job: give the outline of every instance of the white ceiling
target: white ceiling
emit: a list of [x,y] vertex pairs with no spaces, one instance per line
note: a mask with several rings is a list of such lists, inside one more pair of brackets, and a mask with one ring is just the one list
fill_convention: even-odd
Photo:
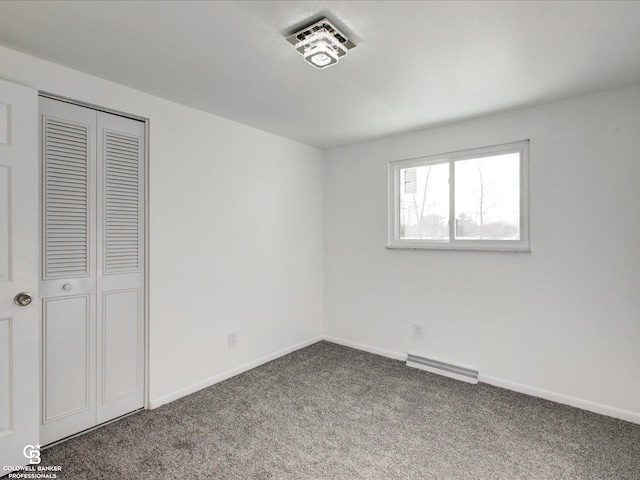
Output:
[[[289,138],[323,148],[352,143],[485,114],[640,83],[640,2],[484,2],[314,1],[178,2],[4,2],[0,2],[0,44]],[[338,65],[321,71],[308,66],[283,37],[295,27],[323,13],[352,35],[358,45]]]

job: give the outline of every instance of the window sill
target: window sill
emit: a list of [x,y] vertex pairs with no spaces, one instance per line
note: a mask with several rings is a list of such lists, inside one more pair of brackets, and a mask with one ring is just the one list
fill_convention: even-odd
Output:
[[427,243],[415,241],[405,241],[401,242],[393,242],[386,245],[385,249],[424,250],[451,250],[474,251],[484,251],[521,253],[531,253],[530,245],[525,244],[507,244],[499,242],[489,242],[481,244],[472,244],[468,242],[442,243],[433,242]]

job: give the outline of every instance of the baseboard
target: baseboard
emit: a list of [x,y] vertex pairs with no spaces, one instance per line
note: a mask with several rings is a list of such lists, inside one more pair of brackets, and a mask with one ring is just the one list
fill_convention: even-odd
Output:
[[318,335],[300,343],[275,352],[214,376],[208,378],[202,381],[167,395],[149,401],[148,409],[154,409],[178,399],[235,376],[283,356],[323,340],[323,335]]
[[349,347],[370,353],[405,362],[407,359],[407,354],[382,349],[340,338],[324,335],[323,340],[340,345]]
[[522,384],[490,376],[479,373],[479,381],[484,383],[540,398],[558,403],[567,405],[595,413],[628,421],[633,423],[640,424],[640,412],[635,412],[583,399]]
[[[635,423],[640,425],[640,413],[590,401],[510,381],[486,375],[480,373],[478,377],[479,382],[488,384],[562,404],[599,414]],[[407,361],[407,354],[383,349],[335,337],[325,335],[324,340],[333,343],[353,348],[359,350],[397,360]]]

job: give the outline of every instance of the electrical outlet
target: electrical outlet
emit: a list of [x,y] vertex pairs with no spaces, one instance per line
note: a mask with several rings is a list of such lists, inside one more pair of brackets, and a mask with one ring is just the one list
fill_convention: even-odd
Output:
[[421,324],[416,323],[414,324],[413,325],[413,335],[414,337],[419,339],[423,339],[423,325]]
[[228,348],[232,348],[237,347],[238,343],[238,331],[228,332]]

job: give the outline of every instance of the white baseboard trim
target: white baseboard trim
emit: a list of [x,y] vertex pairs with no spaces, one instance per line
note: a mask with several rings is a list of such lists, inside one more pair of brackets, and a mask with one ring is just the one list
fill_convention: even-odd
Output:
[[154,409],[178,399],[240,374],[278,358],[323,340],[323,335],[318,335],[307,340],[244,364],[240,366],[211,377],[190,386],[177,391],[149,401],[148,409]]
[[[567,405],[595,413],[628,421],[633,423],[640,424],[640,413],[590,401],[522,384],[486,375],[479,373],[478,381],[484,383],[540,398]],[[407,361],[407,354],[387,350],[335,337],[325,335],[324,340],[337,344],[374,354],[398,360]],[[443,374],[439,372],[431,372],[439,375]]]
[[382,349],[339,338],[326,335],[322,338],[326,341],[340,345],[350,347],[359,350],[389,358],[406,362],[408,355],[401,353]]
[[567,405],[595,413],[628,421],[633,423],[640,424],[640,412],[635,412],[583,399],[522,384],[486,375],[479,373],[479,381],[484,383],[540,398]]

